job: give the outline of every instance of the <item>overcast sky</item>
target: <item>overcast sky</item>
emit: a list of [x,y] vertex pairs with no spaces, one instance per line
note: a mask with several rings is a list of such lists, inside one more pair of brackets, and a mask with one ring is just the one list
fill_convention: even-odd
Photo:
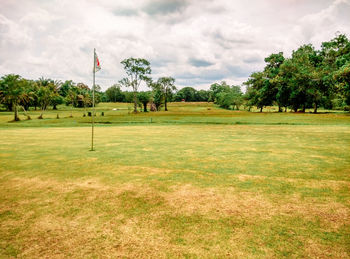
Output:
[[334,38],[337,31],[350,36],[350,0],[215,0],[131,0],[127,1],[65,0],[0,0],[0,76],[10,73],[15,73],[30,79],[36,79],[42,76],[64,81],[68,79],[92,85],[93,47],[97,49],[102,68],[96,75],[96,83],[105,89],[126,76],[120,63],[123,59],[131,57],[148,59],[151,63],[152,77],[171,76],[175,78],[177,87],[190,86],[206,90],[212,83],[224,80],[231,84],[242,84],[252,72],[261,70],[264,66],[264,58],[270,54],[282,51],[288,56],[301,45],[311,43],[319,49],[321,42]]

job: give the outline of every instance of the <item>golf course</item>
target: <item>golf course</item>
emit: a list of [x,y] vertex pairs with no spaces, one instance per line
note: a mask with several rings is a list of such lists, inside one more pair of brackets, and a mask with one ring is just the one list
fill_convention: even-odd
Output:
[[12,122],[13,112],[0,112],[0,258],[117,258],[195,258],[199,257],[226,258],[350,258],[350,112],[321,110],[316,115],[308,110],[304,113],[278,112],[278,107],[266,107],[263,112],[225,110],[212,103],[173,102],[168,104],[169,111],[132,113],[132,103],[100,103],[96,106],[94,151],[90,151],[91,145],[91,117],[85,115],[83,109],[59,105],[57,110],[47,110],[39,120],[40,111],[29,110],[31,120],[19,112],[20,121]]

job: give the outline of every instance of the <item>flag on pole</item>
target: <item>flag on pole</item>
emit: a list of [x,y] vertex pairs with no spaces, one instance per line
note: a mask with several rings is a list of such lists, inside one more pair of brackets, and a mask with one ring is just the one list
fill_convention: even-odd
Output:
[[95,61],[94,64],[95,62],[94,72],[96,72],[100,70],[101,68],[99,60],[97,56],[96,52],[94,53],[95,57]]
[[94,123],[95,105],[95,73],[101,69],[100,62],[97,56],[95,49],[94,50],[94,62],[93,75],[93,79],[92,96],[92,128],[91,149],[89,150],[94,151]]

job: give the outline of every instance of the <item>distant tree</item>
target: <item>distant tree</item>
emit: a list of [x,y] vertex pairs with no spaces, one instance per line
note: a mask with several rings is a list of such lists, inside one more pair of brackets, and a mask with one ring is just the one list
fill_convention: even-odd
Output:
[[156,107],[156,110],[159,111],[164,101],[164,96],[162,86],[157,82],[151,82],[150,84],[152,88],[152,98],[151,96],[152,101]]
[[284,79],[282,75],[277,75],[277,76],[272,79],[271,78],[271,83],[277,85],[276,101],[279,107],[279,110],[280,112],[282,107],[286,108],[285,109],[285,113],[287,110],[287,108],[290,104],[290,100],[291,90],[289,86]]
[[323,59],[322,60],[323,75],[322,79],[326,89],[326,93],[327,99],[339,99],[335,101],[338,102],[340,106],[350,105],[349,80],[346,80],[350,61],[350,41],[344,34],[340,34],[328,42],[323,42],[321,48],[320,55]]
[[314,49],[312,45],[303,45],[295,51],[293,51],[292,57],[289,64],[293,72],[291,76],[287,82],[290,85],[291,93],[290,101],[294,111],[297,111],[298,108],[301,108],[304,113],[308,102],[311,98],[310,91],[312,91],[312,87],[316,85],[314,81],[315,67],[312,62],[312,58],[315,53]]
[[82,89],[77,97],[78,101],[80,104],[79,108],[80,107],[82,106],[84,109],[84,117],[86,114],[86,108],[90,106],[92,106],[92,95],[90,90],[88,89]]
[[0,83],[0,91],[1,103],[3,103],[10,104],[14,111],[14,121],[19,121],[18,110],[17,108],[23,93],[23,82],[20,76],[18,75],[13,74],[9,74],[2,77]]
[[196,97],[196,93],[197,93],[196,89],[195,89],[191,87],[185,87],[181,89],[176,93],[175,98],[176,101],[182,101],[183,98],[186,102],[194,102]]
[[171,77],[162,77],[157,80],[157,83],[160,87],[164,97],[164,105],[165,111],[168,111],[167,107],[167,103],[169,98],[169,96],[172,92],[172,91],[176,90],[176,88],[174,84],[175,83],[175,79]]
[[230,88],[230,86],[224,81],[220,82],[222,83],[215,83],[210,86],[211,96],[211,102],[212,100],[215,104],[217,102],[218,96],[221,93],[225,92],[229,92]]
[[73,117],[73,107],[76,106],[77,99],[77,95],[78,95],[76,90],[73,89],[75,88],[72,88],[68,90],[67,95],[65,99],[66,103],[66,105],[71,105],[71,113],[70,117]]
[[137,111],[137,92],[140,85],[142,81],[146,82],[150,80],[151,79],[147,76],[151,74],[151,71],[150,62],[145,59],[137,58],[127,58],[129,59],[124,59],[121,63],[124,67],[125,72],[128,76],[128,78],[124,78],[119,82],[123,85],[127,87],[131,87],[133,89],[134,109],[135,114]]
[[123,92],[123,93],[125,97],[125,102],[129,103],[133,103],[134,95],[134,93],[132,92],[127,91]]
[[61,96],[65,98],[66,97],[67,97],[69,90],[70,90],[75,87],[75,83],[71,80],[67,80],[61,84],[59,88],[58,92]]
[[285,59],[282,52],[280,52],[276,54],[272,54],[266,58],[265,57],[266,67],[265,65],[264,72],[265,76],[268,81],[264,83],[264,88],[260,90],[264,92],[265,98],[264,98],[267,103],[266,105],[272,104],[275,101],[277,101],[278,107],[278,111],[281,112],[282,102],[281,104],[280,99],[277,99],[277,94],[279,90],[283,91],[283,83],[282,83],[278,80],[277,79],[280,69],[280,67],[283,63]]
[[[76,106],[80,108],[84,108],[84,115],[86,111],[86,107],[91,106],[92,106],[92,92],[88,86],[86,84],[82,83],[78,83],[76,87],[76,94],[77,92],[76,99]],[[96,99],[95,97],[95,103],[96,101],[97,97]]]
[[204,102],[208,102],[209,100],[210,95],[210,91],[203,90],[199,90],[198,92],[197,90],[196,97],[196,101]]
[[247,85],[247,93],[246,95],[249,101],[248,100],[248,105],[251,106],[255,106],[262,112],[264,106],[272,104],[272,99],[271,101],[270,95],[266,95],[266,89],[268,89],[269,88],[265,86],[268,84],[268,80],[263,72],[257,72],[253,73],[245,84]]
[[138,93],[138,100],[142,103],[143,107],[143,111],[146,112],[147,112],[147,104],[150,102],[151,98],[151,92],[145,92],[143,91]]
[[53,81],[52,79],[51,83],[53,84],[53,88],[54,94],[52,98],[51,103],[53,107],[53,110],[57,110],[57,105],[62,104],[64,101],[63,97],[60,94],[59,96],[59,91],[60,87],[62,84],[62,82],[58,80]]
[[41,113],[38,118],[43,120],[43,115],[45,111],[51,103],[54,98],[57,97],[58,93],[56,91],[56,87],[53,80],[49,79],[46,79],[42,77],[37,81],[38,87],[39,85],[38,94],[38,98],[41,109]]
[[24,111],[26,116],[28,117],[27,112],[29,109],[29,108],[36,96],[35,90],[33,86],[36,83],[31,80],[23,79],[22,77],[21,82],[22,88],[23,90],[20,99],[19,106],[21,106]]
[[122,91],[121,90],[120,84],[114,84],[114,85],[108,88],[105,93],[106,93],[108,103],[109,102],[123,102],[125,99],[125,97]]
[[350,105],[350,60],[349,62],[345,64],[338,70],[334,73],[334,79],[335,79],[337,83],[337,88],[340,90],[338,90],[344,98],[347,105]]
[[221,92],[216,95],[216,102],[221,108],[228,109],[231,107],[232,103],[232,97],[229,92]]
[[220,92],[215,96],[217,96],[216,103],[221,107],[226,109],[230,109],[232,105],[233,110],[234,109],[236,105],[236,109],[239,110],[239,107],[242,105],[243,101],[243,95],[239,86],[233,86],[231,87],[225,91]]
[[61,96],[57,94],[58,95],[54,95],[52,98],[51,103],[53,106],[53,110],[57,110],[57,105],[63,104],[64,102],[64,98]]

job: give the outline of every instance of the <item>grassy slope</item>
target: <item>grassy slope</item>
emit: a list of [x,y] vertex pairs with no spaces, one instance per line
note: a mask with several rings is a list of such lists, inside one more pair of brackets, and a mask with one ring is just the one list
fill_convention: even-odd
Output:
[[[90,130],[84,122],[89,118],[76,117],[82,112],[75,111],[75,118],[62,118],[69,115],[69,111],[61,111],[61,119],[52,119],[56,115],[50,112],[51,119],[7,123],[6,113],[0,116],[0,188],[0,256],[47,257],[94,257],[98,256],[159,257],[197,256],[226,257],[328,257],[349,258],[350,220],[350,117],[346,114],[266,114],[224,111],[207,104],[196,107],[189,104],[173,104],[168,112],[128,115],[127,110],[111,111],[115,105],[119,107],[124,104],[100,105],[107,115],[97,120],[111,123],[96,128],[96,152],[89,152]],[[70,127],[74,125],[86,127]]]

